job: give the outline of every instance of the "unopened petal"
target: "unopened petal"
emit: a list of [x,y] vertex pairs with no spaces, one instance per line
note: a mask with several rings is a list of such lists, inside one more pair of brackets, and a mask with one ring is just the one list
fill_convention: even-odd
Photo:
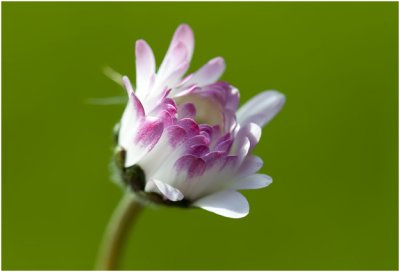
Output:
[[199,207],[203,209],[217,214],[223,216],[231,218],[241,218],[245,216],[249,213],[249,205],[245,197],[241,194],[233,190],[226,190],[224,191],[218,192],[204,197],[194,202],[193,206]]

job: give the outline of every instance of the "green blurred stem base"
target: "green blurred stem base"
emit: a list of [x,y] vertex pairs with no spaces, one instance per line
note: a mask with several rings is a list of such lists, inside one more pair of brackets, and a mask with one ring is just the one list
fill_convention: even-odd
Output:
[[123,247],[123,243],[127,235],[133,224],[137,219],[143,208],[133,193],[127,192],[123,197],[114,212],[105,232],[105,233],[97,261],[96,270],[116,270],[119,259],[119,257]]

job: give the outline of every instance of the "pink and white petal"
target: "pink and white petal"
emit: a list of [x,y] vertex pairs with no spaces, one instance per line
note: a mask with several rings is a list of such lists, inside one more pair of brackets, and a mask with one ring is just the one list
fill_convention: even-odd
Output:
[[[171,201],[178,201],[183,200],[184,196],[181,191],[176,188],[175,188],[168,184],[156,179],[151,179],[146,185],[145,191],[150,192],[155,192],[160,193],[166,198]],[[153,187],[151,183],[155,184],[154,185]]]
[[135,113],[135,118],[139,118],[137,119],[144,117],[145,113],[144,108],[138,97],[135,94],[133,88],[129,79],[126,75],[122,79],[123,84],[127,92],[129,98],[129,102],[133,105],[134,115]]
[[134,165],[138,163],[144,156],[150,152],[159,140],[162,134],[163,130],[163,124],[161,120],[152,118],[147,118],[145,121],[144,117],[139,124],[134,124],[132,127],[125,123],[122,127],[122,122],[119,136],[119,145],[121,146],[126,150],[125,167],[129,167]]
[[136,55],[136,84],[138,95],[139,97],[143,97],[145,91],[147,91],[152,77],[155,73],[155,60],[154,55],[149,45],[143,40],[138,40],[136,43],[135,53]]
[[216,82],[221,76],[225,70],[225,64],[224,59],[220,57],[215,57],[217,58],[212,59],[197,71],[185,82],[184,81],[184,86],[196,85],[200,87]]
[[195,206],[222,216],[232,218],[241,218],[246,216],[249,212],[249,205],[246,199],[243,195],[236,191],[232,190],[224,190],[201,198],[193,203],[193,206]]
[[209,138],[207,136],[201,135],[197,135],[193,137],[188,137],[185,142],[185,144],[186,148],[190,148],[192,146],[200,145],[204,145],[209,146]]
[[[147,153],[147,155],[140,160],[140,165],[145,172],[147,177],[154,177],[154,174],[160,170],[164,166],[170,162],[175,160],[179,157],[182,149],[181,145],[183,145],[185,141],[186,133],[184,129],[175,125],[173,125],[165,128],[161,137],[157,143],[151,151]],[[167,179],[166,174],[162,172],[159,178],[166,182],[170,182],[174,179]],[[172,166],[166,166],[172,168],[172,167]]]
[[181,156],[182,152],[181,148],[177,148],[170,151],[169,155],[161,166],[152,174],[152,177],[161,180],[166,183],[174,187],[179,189],[186,197],[192,197],[189,199],[195,199],[197,191],[191,193],[191,187],[199,183],[200,180],[205,171],[205,164],[204,160],[198,157],[191,155],[187,155]]
[[209,153],[209,147],[206,145],[193,145],[188,148],[187,148],[185,153],[196,156],[197,157],[201,157]]
[[266,187],[272,183],[272,179],[270,176],[263,174],[254,174],[238,180],[238,181],[234,183],[230,186],[231,188],[236,190],[247,189],[257,189]]
[[139,128],[135,137],[135,143],[140,146],[146,147],[146,148],[149,152],[156,144],[159,140],[163,132],[164,128],[163,121],[159,119],[150,117],[148,117],[144,122],[143,121],[139,127]]
[[179,120],[178,119],[177,125],[178,125],[185,129],[186,132],[189,137],[192,137],[200,134],[200,129],[198,125],[193,119],[188,118],[184,118]]
[[282,93],[275,91],[267,91],[259,94],[254,97],[240,108],[237,113],[237,119],[239,124],[243,125],[252,122],[262,127],[272,119],[281,109],[285,102],[285,97]]
[[177,125],[172,125],[174,126],[169,126],[166,131],[167,132],[168,140],[168,141],[172,148],[176,148],[179,144],[182,144],[185,140],[187,136],[185,129]]
[[185,173],[189,179],[199,176],[201,176],[204,172],[206,167],[206,163],[205,162],[202,158],[192,155],[188,154],[190,155],[185,155],[180,158],[175,162],[174,166],[177,172]]

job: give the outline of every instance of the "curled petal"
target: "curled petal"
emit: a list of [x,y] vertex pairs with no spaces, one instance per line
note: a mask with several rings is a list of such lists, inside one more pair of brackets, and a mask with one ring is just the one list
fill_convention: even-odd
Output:
[[250,145],[252,149],[259,141],[261,137],[261,133],[262,133],[261,127],[254,123],[249,123],[245,125],[244,130],[245,135],[247,136],[250,141]]

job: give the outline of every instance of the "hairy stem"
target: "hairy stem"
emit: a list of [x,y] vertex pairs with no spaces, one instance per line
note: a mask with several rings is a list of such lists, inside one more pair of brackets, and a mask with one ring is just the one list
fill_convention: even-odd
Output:
[[132,193],[127,192],[123,197],[115,210],[107,227],[105,233],[98,257],[96,268],[98,270],[116,270],[119,258],[121,252],[129,230],[138,217],[143,208],[143,207],[138,201]]

